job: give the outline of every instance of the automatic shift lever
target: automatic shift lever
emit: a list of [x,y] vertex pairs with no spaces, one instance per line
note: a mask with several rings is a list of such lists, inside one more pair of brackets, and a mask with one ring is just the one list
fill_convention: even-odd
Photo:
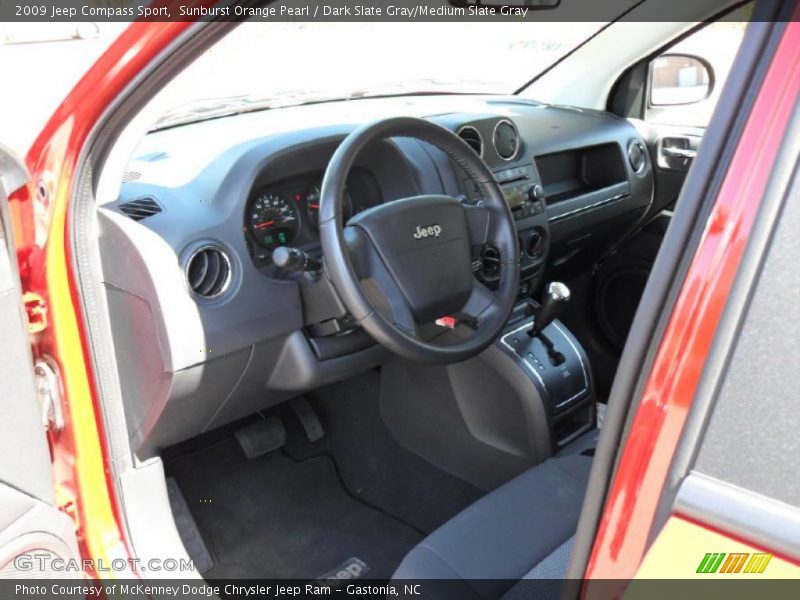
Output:
[[563,364],[565,360],[564,355],[558,351],[552,342],[543,332],[563,311],[570,298],[570,290],[565,284],[558,282],[551,282],[547,287],[541,302],[534,312],[534,322],[528,334],[531,338],[536,337],[544,344],[550,361],[555,366]]
[[538,336],[550,323],[561,315],[570,298],[570,290],[565,284],[558,282],[551,282],[547,287],[540,304],[534,313],[534,321],[533,326],[529,332],[531,336]]

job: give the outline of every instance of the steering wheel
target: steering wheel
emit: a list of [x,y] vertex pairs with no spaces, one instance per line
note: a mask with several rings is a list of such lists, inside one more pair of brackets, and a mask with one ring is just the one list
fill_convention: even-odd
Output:
[[[516,232],[511,212],[493,175],[481,158],[454,133],[428,120],[409,117],[398,117],[367,124],[353,131],[336,150],[326,170],[321,189],[319,217],[324,270],[351,315],[378,342],[398,355],[413,360],[437,363],[451,363],[465,360],[478,354],[495,340],[507,321],[514,305],[518,288],[520,258]],[[482,201],[476,206],[464,205],[453,197],[442,195],[422,195],[395,200],[366,210],[343,223],[343,201],[347,177],[359,153],[370,144],[393,137],[415,138],[437,147],[462,168],[479,188]],[[498,287],[494,292],[475,279],[472,269],[472,247],[490,243],[499,250],[500,272]],[[455,341],[444,345],[423,339],[420,328],[446,316],[451,316],[468,327],[455,327]]]

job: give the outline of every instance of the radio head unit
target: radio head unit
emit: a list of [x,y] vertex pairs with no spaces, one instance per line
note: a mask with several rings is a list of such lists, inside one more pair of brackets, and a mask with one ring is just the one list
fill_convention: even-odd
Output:
[[[544,189],[541,184],[537,170],[533,164],[524,166],[497,170],[493,173],[502,190],[506,201],[511,210],[515,220],[519,220],[540,215],[545,212],[544,195]],[[473,202],[478,200],[479,188],[469,179],[464,179],[465,188],[471,191],[470,198]]]
[[538,173],[533,164],[521,167],[502,169],[494,172],[496,178],[502,189],[505,199],[511,210],[516,220],[538,215],[544,213],[544,191],[540,183]]

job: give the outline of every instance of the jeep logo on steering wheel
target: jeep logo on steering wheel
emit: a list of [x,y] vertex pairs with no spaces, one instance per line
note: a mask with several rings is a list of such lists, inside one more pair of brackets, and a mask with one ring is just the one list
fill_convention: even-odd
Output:
[[418,225],[414,234],[413,235],[414,239],[422,239],[430,237],[434,237],[438,238],[443,230],[439,224],[434,224],[429,226],[425,227]]

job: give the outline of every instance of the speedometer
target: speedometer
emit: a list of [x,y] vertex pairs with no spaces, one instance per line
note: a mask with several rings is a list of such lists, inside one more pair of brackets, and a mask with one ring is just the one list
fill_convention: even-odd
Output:
[[299,231],[299,216],[297,208],[290,200],[281,194],[269,192],[262,192],[252,200],[247,217],[250,232],[258,243],[271,250],[283,245],[292,244]]

